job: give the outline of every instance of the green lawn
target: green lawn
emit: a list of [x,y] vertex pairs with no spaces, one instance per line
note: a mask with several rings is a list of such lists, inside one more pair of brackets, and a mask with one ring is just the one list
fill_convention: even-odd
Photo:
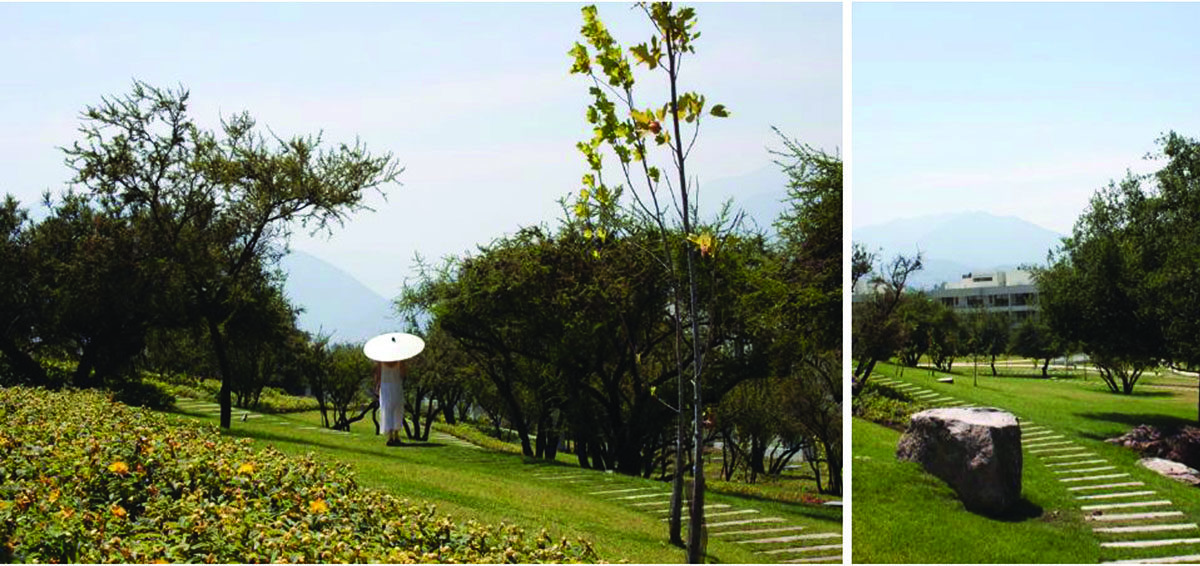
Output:
[[[894,453],[900,433],[856,418],[853,426],[854,484],[853,555],[855,562],[1088,562],[1200,553],[1200,544],[1136,549],[1101,549],[1099,543],[1107,539],[1090,531],[1094,524],[1084,521],[1080,505],[1037,456],[1026,453],[1022,491],[1032,510],[1024,519],[994,520],[966,512],[946,484],[922,472],[918,464],[897,462]],[[1169,520],[1175,523],[1195,522],[1200,515],[1200,490],[1161,477],[1136,465],[1139,456],[1131,451],[1103,442],[1139,424],[1178,424],[1195,422],[1197,397],[1194,377],[1191,388],[1184,387],[1187,378],[1171,375],[1149,376],[1130,396],[1110,393],[1093,371],[1088,378],[1040,379],[1031,368],[1012,368],[1009,375],[991,377],[989,367],[982,365],[975,387],[970,364],[957,364],[954,384],[940,384],[934,379],[948,374],[907,368],[900,379],[967,402],[1006,409],[1022,418],[1047,427],[1084,447],[1131,477],[1121,480],[1141,481],[1161,499],[1166,499],[1186,517]],[[899,377],[898,367],[881,363],[876,372],[889,377]],[[1191,530],[1174,536],[1160,533],[1142,538],[1192,538],[1200,533]],[[1141,385],[1166,385],[1170,387],[1145,387]]]
[[[650,488],[667,491],[666,483],[583,470],[561,461],[554,463],[528,462],[517,455],[436,442],[393,448],[386,447],[369,420],[353,424],[351,435],[340,435],[296,428],[303,425],[320,426],[319,412],[307,412],[234,422],[230,435],[252,438],[272,445],[284,452],[301,454],[310,452],[355,472],[361,483],[411,499],[436,504],[439,510],[460,519],[470,518],[489,523],[510,522],[534,531],[544,527],[557,536],[583,537],[593,542],[602,560],[657,563],[683,562],[683,551],[666,543],[666,524],[658,519],[664,515],[631,507],[628,502],[615,501],[588,492],[623,489]],[[730,505],[730,509],[757,509],[756,516],[785,518],[785,524],[805,526],[804,532],[841,532],[842,514],[839,509],[712,493],[707,503]],[[765,555],[752,552],[750,545],[738,544],[723,536],[709,535],[708,549],[711,561],[726,563],[754,563],[786,560],[796,555]],[[582,475],[578,480],[538,479],[552,470]],[[179,417],[215,422],[215,417],[187,411]],[[278,418],[287,421],[287,425],[270,424],[265,420]],[[841,543],[839,539],[822,544]]]

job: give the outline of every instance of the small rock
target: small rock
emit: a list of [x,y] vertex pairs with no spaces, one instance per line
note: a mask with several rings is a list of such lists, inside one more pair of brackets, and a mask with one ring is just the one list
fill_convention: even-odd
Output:
[[1138,464],[1159,474],[1174,480],[1194,486],[1200,485],[1200,471],[1180,463],[1161,458],[1152,457],[1139,460]]
[[1022,468],[1021,433],[1017,418],[1009,412],[987,408],[942,408],[923,411],[913,415],[908,429],[901,438],[897,448],[897,459],[919,463],[930,473],[947,482],[956,492],[968,510],[986,514],[1003,514],[1020,501]]

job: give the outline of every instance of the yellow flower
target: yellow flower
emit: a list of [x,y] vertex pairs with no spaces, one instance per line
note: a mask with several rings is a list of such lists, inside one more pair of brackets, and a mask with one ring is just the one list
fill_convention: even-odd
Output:
[[252,474],[254,471],[254,465],[251,463],[243,463],[238,467],[237,473],[242,474]]
[[116,461],[111,464],[108,468],[111,472],[121,475],[128,473],[129,469],[128,465],[125,463],[120,461]]
[[113,514],[118,517],[123,519],[127,516],[127,512],[122,506],[118,505],[113,505],[110,510]]
[[689,236],[688,240],[696,244],[698,247],[702,257],[710,254],[715,243],[715,240],[712,234],[708,232],[701,233],[703,234]]
[[57,501],[61,494],[60,489],[54,489],[48,496],[49,503],[53,503]]
[[318,500],[311,501],[309,505],[309,513],[323,513],[329,510],[328,506],[323,499],[316,499]]

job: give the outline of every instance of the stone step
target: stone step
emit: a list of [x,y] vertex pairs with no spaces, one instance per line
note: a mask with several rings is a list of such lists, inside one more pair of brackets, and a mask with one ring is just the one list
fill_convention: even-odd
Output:
[[1097,533],[1114,534],[1135,533],[1177,531],[1188,530],[1200,528],[1196,523],[1185,523],[1182,524],[1148,525],[1116,527],[1102,527],[1094,528],[1093,531]]
[[[754,509],[745,509],[741,510],[727,511],[715,513],[706,513],[706,520],[709,518],[720,517],[724,517],[736,515],[741,515],[759,513],[759,511]],[[665,518],[660,520],[664,522],[670,520]]]
[[1079,486],[1066,488],[1069,491],[1082,491],[1098,489],[1104,489],[1120,487],[1131,487],[1144,486],[1144,483],[1139,481],[1135,481],[1133,482],[1123,482],[1110,484],[1086,486]]
[[764,551],[755,551],[761,554],[771,555],[780,554],[793,553],[814,552],[818,551],[840,549],[842,548],[842,544],[833,544],[829,545],[806,546]]
[[1133,513],[1123,514],[1101,514],[1084,516],[1086,520],[1099,521],[1113,521],[1140,520],[1157,519],[1171,517],[1183,517],[1184,513],[1177,511],[1162,512]]
[[1141,496],[1150,495],[1154,495],[1156,492],[1148,490],[1142,491],[1118,492],[1103,494],[1098,494],[1082,496],[1077,496],[1076,499],[1081,500],[1095,500],[1110,499]]
[[1037,441],[1064,438],[1064,435],[1056,434],[1055,431],[1046,430],[1044,431],[1040,431],[1028,434],[1022,434],[1022,441]]
[[[1041,442],[1035,442],[1027,444],[1023,444],[1023,448],[1030,449],[1043,448],[1057,446],[1075,445],[1073,441],[1065,440],[1055,440],[1057,441]],[[1060,435],[1058,438],[1062,438]]]
[[651,502],[632,503],[631,506],[634,507],[658,506],[665,504],[661,501],[655,501]]
[[1158,500],[1154,501],[1135,502],[1106,504],[1088,505],[1082,506],[1081,510],[1086,511],[1115,509],[1145,507],[1167,506],[1171,505],[1171,501],[1167,500]]
[[809,563],[813,563],[835,561],[840,562],[844,558],[840,555],[831,555],[827,556],[796,559],[783,561],[782,563],[787,564]]
[[[705,504],[705,510],[714,509],[727,509],[732,507],[727,504]],[[667,507],[660,509],[651,509],[650,511],[654,512],[665,513],[669,513],[670,511],[669,503],[658,503],[661,505],[667,505]],[[685,504],[683,507],[684,510],[690,509],[690,505]]]
[[765,523],[774,523],[783,522],[784,518],[772,517],[767,517],[763,518],[758,518],[733,521],[724,521],[716,523],[707,523],[706,526],[709,529],[748,524]]
[[653,487],[645,487],[643,488],[632,488],[612,490],[608,490],[592,492],[589,492],[588,495],[599,495],[621,493],[637,492],[640,491],[655,490],[659,488]]
[[668,491],[663,493],[648,494],[640,495],[624,496],[612,498],[609,499],[616,500],[623,500],[642,499],[658,497],[670,497],[671,495]]
[[1068,454],[1045,456],[1041,457],[1042,460],[1066,460],[1080,458],[1091,457],[1095,457],[1095,454],[1091,453],[1077,453],[1075,454]]
[[1052,471],[1056,474],[1061,474],[1080,473],[1101,471],[1112,470],[1116,469],[1116,466],[1102,466],[1098,467],[1089,468],[1081,469],[1055,470]]
[[787,527],[783,527],[745,530],[739,531],[727,531],[719,533],[713,533],[719,535],[727,535],[731,536],[736,535],[746,535],[765,534],[783,532],[797,531],[807,529],[803,526],[789,526]]
[[839,533],[814,533],[816,534],[796,535],[785,536],[770,538],[750,540],[736,541],[736,544],[770,544],[794,542],[798,541],[820,539],[839,538],[843,535]]
[[1066,452],[1075,452],[1087,449],[1079,446],[1070,446],[1068,447],[1056,447],[1036,448],[1028,450],[1031,454]]
[[1161,564],[1184,563],[1196,563],[1200,562],[1200,553],[1191,555],[1166,557],[1135,559],[1103,562],[1103,564]]
[[1200,538],[1188,538],[1184,539],[1170,539],[1150,540],[1132,541],[1104,542],[1099,545],[1103,548],[1140,548],[1166,546],[1186,544],[1200,544]]
[[1068,483],[1075,482],[1101,480],[1114,479],[1116,478],[1129,477],[1130,473],[1117,473],[1113,474],[1107,474],[1086,476],[1058,478],[1060,482]]

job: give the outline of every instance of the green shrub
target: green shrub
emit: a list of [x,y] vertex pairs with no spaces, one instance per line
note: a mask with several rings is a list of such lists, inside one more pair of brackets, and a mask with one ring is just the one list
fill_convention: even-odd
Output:
[[129,381],[120,384],[113,388],[112,399],[130,406],[144,407],[157,410],[166,410],[174,407],[176,398],[166,387],[151,381]]
[[[166,379],[157,376],[145,378],[145,381],[152,382],[177,397],[197,399],[215,403],[219,401],[220,381],[216,379],[188,380],[177,377]],[[255,411],[267,413],[285,413],[309,411],[318,409],[318,403],[314,398],[289,395],[281,389],[266,386],[261,394],[258,404],[250,409]]]
[[853,400],[852,409],[855,416],[898,430],[906,430],[912,414],[932,407],[931,404],[921,402],[904,393],[885,386],[869,383],[865,389]]
[[0,560],[23,562],[307,562],[586,562],[598,559],[588,542],[553,541],[544,531],[532,536],[511,525],[457,524],[428,506],[416,505],[381,492],[360,487],[352,474],[317,462],[313,457],[291,458],[271,448],[257,449],[252,441],[224,438],[214,426],[179,422],[163,414],[115,403],[94,391],[53,392],[27,388],[0,389],[0,473]]

